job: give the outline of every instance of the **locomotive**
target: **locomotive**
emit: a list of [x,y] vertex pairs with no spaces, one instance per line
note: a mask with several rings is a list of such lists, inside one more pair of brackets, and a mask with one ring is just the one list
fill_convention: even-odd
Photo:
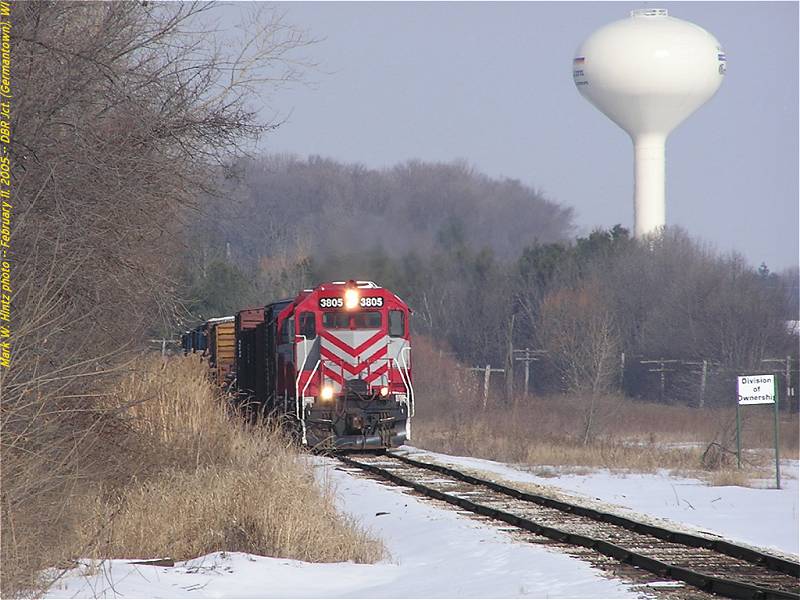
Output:
[[[411,373],[409,322],[410,309],[398,296],[370,281],[330,281],[303,291],[293,298],[239,311],[235,316],[209,321],[199,328],[200,334],[188,332],[184,336],[184,351],[199,349],[203,342],[209,347],[203,352],[211,357],[217,378],[223,373],[240,401],[261,413],[283,416],[294,426],[303,444],[316,448],[348,450],[395,448],[411,438],[411,421],[414,414],[414,395]],[[227,338],[216,331],[233,322],[234,350],[232,364],[223,364],[224,356],[214,340]]]

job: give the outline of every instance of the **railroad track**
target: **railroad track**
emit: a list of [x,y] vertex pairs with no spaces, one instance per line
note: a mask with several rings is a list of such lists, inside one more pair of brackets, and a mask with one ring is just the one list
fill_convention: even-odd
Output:
[[335,455],[343,463],[435,499],[446,502],[469,512],[506,523],[514,527],[569,546],[581,547],[668,579],[688,584],[704,592],[737,599],[768,600],[800,600],[800,564],[719,539],[713,539],[635,521],[628,518],[516,489],[466,474],[449,467],[415,460],[393,452],[367,455]]

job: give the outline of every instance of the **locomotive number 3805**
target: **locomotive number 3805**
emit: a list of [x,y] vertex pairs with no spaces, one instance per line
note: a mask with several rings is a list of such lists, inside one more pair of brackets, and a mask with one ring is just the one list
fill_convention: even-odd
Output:
[[[385,300],[381,297],[361,297],[359,300],[359,306],[362,308],[382,308]],[[343,308],[344,304],[343,298],[339,297],[333,298],[319,298],[319,308]]]

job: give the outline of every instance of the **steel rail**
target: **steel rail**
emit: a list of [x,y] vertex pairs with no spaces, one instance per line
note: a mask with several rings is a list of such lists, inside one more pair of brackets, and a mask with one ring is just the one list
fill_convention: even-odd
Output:
[[[499,520],[514,526],[560,542],[588,548],[615,559],[663,577],[684,582],[703,591],[739,600],[798,600],[800,595],[709,575],[660,561],[603,540],[539,524],[527,518],[477,503],[462,497],[452,495],[404,478],[388,470],[372,464],[363,463],[341,454],[336,454],[337,459],[353,467],[366,471],[404,487],[408,487],[428,497],[443,501],[480,515]],[[437,469],[430,469],[430,463],[420,463],[423,468],[449,474]],[[399,458],[395,453],[385,455],[394,458]],[[478,485],[484,485],[483,481],[475,478]],[[413,467],[417,461],[408,459]]]
[[707,549],[760,566],[772,571],[779,572],[795,577],[800,577],[800,564],[746,547],[723,540],[716,540],[637,521],[622,516],[577,505],[517,489],[466,474],[449,467],[412,459],[394,452],[387,452],[386,455],[413,466],[434,471],[451,476],[467,483],[484,486],[494,491],[561,511],[622,527],[631,531],[687,546]]

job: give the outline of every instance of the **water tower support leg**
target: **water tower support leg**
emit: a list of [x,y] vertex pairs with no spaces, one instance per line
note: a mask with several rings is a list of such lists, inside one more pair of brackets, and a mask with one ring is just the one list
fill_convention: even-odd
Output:
[[665,226],[665,137],[653,134],[638,136],[634,141],[634,234],[637,238],[652,233],[657,233],[659,229]]

